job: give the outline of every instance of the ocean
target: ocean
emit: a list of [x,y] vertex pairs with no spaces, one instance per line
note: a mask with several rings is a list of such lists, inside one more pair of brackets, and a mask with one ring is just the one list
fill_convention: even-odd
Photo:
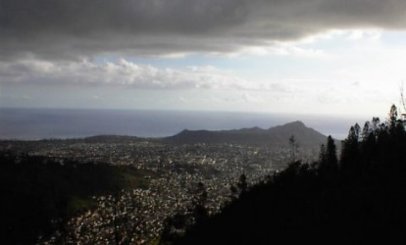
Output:
[[97,135],[126,135],[144,137],[160,137],[173,135],[185,129],[194,130],[202,129],[213,130],[223,130],[255,127],[268,128],[298,120],[326,135],[331,135],[338,139],[345,139],[350,126],[357,122],[362,125],[363,121],[353,118],[344,118],[321,116],[254,113],[234,112],[181,111],[114,110],[94,109],[34,109],[12,108],[0,108],[0,139],[34,140],[56,138],[78,138]]

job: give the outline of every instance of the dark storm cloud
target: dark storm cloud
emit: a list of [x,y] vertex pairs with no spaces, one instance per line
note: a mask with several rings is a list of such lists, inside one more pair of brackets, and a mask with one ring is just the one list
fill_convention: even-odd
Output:
[[105,0],[0,0],[0,55],[2,60],[28,54],[53,59],[63,59],[105,53],[163,54],[200,51],[226,52],[250,45],[259,45],[265,42],[291,40],[334,28],[349,28],[372,27],[398,29],[406,28],[406,0],[281,0]]

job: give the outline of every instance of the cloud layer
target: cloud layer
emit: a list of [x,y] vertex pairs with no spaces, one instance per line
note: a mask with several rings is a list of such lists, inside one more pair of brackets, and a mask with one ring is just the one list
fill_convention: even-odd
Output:
[[256,84],[250,83],[234,75],[230,72],[220,70],[210,66],[198,66],[179,69],[159,68],[149,65],[141,65],[122,59],[116,62],[109,62],[97,63],[86,60],[78,62],[66,61],[59,62],[39,60],[32,59],[12,62],[0,62],[0,80],[2,85],[27,85],[32,84],[41,85],[53,85],[62,86],[66,85],[93,86],[107,86],[140,89],[224,89],[238,90],[243,89],[253,90],[262,89]]
[[348,1],[326,0],[221,0],[104,0],[1,0],[0,5],[0,56],[3,60],[21,56],[32,55],[48,59],[76,59],[80,57],[111,53],[143,55],[157,55],[188,52],[230,52],[244,47],[269,44],[275,41],[293,40],[331,29],[366,28],[402,29],[406,27],[406,0],[356,0]]

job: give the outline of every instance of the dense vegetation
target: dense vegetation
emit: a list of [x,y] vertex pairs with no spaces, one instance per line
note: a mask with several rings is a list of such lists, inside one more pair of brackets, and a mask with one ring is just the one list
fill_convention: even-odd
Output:
[[145,174],[129,167],[123,167],[113,166],[101,163],[78,163],[66,161],[62,163],[45,158],[25,155],[18,155],[8,152],[1,152],[0,157],[0,192],[2,196],[0,204],[1,215],[0,226],[0,244],[32,244],[37,240],[39,235],[46,235],[63,225],[66,219],[76,213],[93,205],[91,195],[114,193],[123,188],[143,185],[141,176]]
[[[398,118],[396,107],[392,106],[387,122],[381,123],[377,117],[366,123],[362,130],[357,124],[350,129],[348,137],[343,143],[339,160],[337,156],[334,142],[329,136],[326,146],[322,145],[319,161],[312,163],[293,162],[286,170],[269,178],[261,183],[242,191],[239,197],[227,205],[219,214],[209,217],[202,211],[196,216],[194,225],[187,225],[182,217],[176,216],[168,220],[166,231],[162,237],[162,244],[292,244],[296,242],[308,244],[312,243],[335,244],[364,244],[368,242],[404,243],[406,231],[406,156],[406,136],[404,120]],[[180,230],[186,229],[185,236]],[[202,203],[197,206],[201,209]]]

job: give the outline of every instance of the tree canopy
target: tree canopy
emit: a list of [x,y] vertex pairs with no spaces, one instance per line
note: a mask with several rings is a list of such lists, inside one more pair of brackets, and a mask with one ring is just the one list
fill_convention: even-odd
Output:
[[275,244],[308,243],[339,244],[351,244],[372,242],[403,243],[406,230],[406,191],[404,187],[406,183],[406,135],[404,121],[398,118],[396,107],[392,106],[387,120],[382,124],[378,118],[373,118],[371,122],[366,122],[362,130],[358,124],[351,127],[348,136],[342,143],[341,158],[337,159],[335,143],[332,137],[328,137],[326,144],[322,146],[319,161],[312,163],[292,162],[288,168],[263,182],[249,188],[245,193],[225,207],[220,213],[211,217],[203,224],[189,227],[185,235],[178,240],[177,244]]

